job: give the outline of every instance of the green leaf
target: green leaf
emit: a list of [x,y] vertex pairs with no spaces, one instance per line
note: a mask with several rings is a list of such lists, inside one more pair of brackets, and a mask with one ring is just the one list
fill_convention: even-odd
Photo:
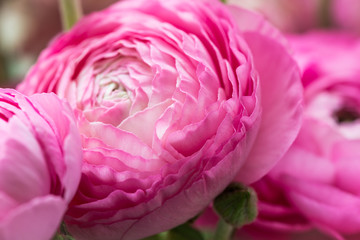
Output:
[[185,223],[169,231],[168,231],[166,240],[204,240],[204,238],[200,231],[199,231],[191,226],[190,224],[186,223]]
[[331,0],[321,0],[320,3],[320,5],[317,16],[320,24],[320,27],[325,28],[330,28],[333,24],[331,14]]

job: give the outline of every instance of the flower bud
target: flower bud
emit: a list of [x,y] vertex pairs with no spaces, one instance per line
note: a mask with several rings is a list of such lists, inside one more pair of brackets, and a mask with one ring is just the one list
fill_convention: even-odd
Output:
[[257,197],[255,191],[251,188],[243,185],[239,183],[231,183],[219,196],[215,198],[214,203],[214,208],[220,217],[227,223],[235,227],[240,227],[244,225],[248,224],[252,222],[256,219],[258,213],[257,206]]

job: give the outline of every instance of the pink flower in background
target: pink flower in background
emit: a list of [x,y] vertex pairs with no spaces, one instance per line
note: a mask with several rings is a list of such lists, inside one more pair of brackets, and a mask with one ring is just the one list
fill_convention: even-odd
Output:
[[83,174],[78,192],[65,219],[71,232],[77,240],[102,239],[106,240],[137,239],[177,226],[197,214],[238,175],[241,182],[250,183],[260,178],[280,159],[294,140],[300,125],[302,90],[297,66],[281,43],[285,39],[259,16],[235,7],[227,8],[218,1],[138,0],[118,3],[107,9],[84,18],[70,31],[55,39],[43,53],[19,89],[25,93],[54,92],[68,100],[77,113],[84,149]]
[[0,89],[0,209],[0,240],[36,239],[41,240],[47,240],[51,238],[60,224],[68,205],[75,193],[80,179],[82,154],[80,137],[75,124],[73,114],[69,106],[60,100],[53,94],[37,94],[27,98],[14,90],[6,89]]
[[344,29],[353,31],[359,33],[360,33],[360,1],[356,0],[332,0],[331,9],[330,9],[334,24],[339,27]]
[[250,9],[258,12],[262,14],[272,23],[281,30],[286,31],[294,32],[295,31],[304,31],[319,26],[321,21],[321,10],[324,6],[322,5],[323,1],[321,0],[253,0],[226,0],[227,3],[236,5]]
[[259,232],[259,228],[286,231],[302,231],[311,227],[315,227],[337,239],[349,238],[353,235],[360,234],[360,117],[360,68],[358,61],[360,54],[360,40],[354,36],[333,32],[327,33],[313,33],[301,36],[294,36],[289,39],[295,50],[295,57],[298,61],[303,73],[303,84],[305,88],[305,115],[303,124],[298,137],[293,145],[285,156],[266,177],[254,184],[260,199],[259,205],[260,213],[258,220],[249,229]]

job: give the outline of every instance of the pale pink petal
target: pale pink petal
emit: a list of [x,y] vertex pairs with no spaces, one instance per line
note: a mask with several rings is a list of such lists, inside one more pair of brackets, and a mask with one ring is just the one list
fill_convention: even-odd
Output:
[[305,181],[314,181],[320,183],[331,183],[334,181],[337,170],[335,164],[330,161],[326,158],[320,155],[317,155],[304,149],[295,146],[290,149],[280,161],[273,169],[270,174],[272,176],[277,176],[283,174],[292,175],[290,176],[296,177]]
[[169,100],[149,108],[148,108],[129,117],[122,122],[118,127],[122,130],[130,132],[134,134],[145,143],[149,146],[152,146],[152,142],[154,133],[154,126],[157,120],[162,114],[165,110],[172,102]]
[[[113,148],[128,152],[136,156],[137,155],[141,156],[145,158],[154,158],[154,154],[151,148],[145,143],[138,138],[133,134],[129,132],[116,128],[113,126],[108,124],[104,124],[99,122],[89,123],[83,122],[80,126],[80,131],[85,134],[86,134],[86,138],[102,139],[97,142],[93,141],[96,147],[98,144],[107,146]],[[89,145],[89,146],[85,145],[84,148],[90,148],[93,146]]]

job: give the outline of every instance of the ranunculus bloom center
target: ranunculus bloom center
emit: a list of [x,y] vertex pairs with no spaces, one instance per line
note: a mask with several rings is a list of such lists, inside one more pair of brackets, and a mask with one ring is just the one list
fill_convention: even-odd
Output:
[[[345,94],[338,92],[340,90],[332,91],[325,89],[317,93],[317,95],[312,97],[308,102],[306,111],[308,115],[333,127],[343,134],[349,138],[357,138],[358,134],[355,133],[358,131],[353,131],[354,128],[360,128],[360,110],[358,106],[359,102],[357,95],[357,91],[350,92],[349,94]],[[338,84],[337,89],[341,89],[347,86],[344,84]]]
[[360,117],[358,112],[355,109],[345,106],[334,112],[334,116],[336,120],[339,124],[346,122],[352,122],[356,120]]

